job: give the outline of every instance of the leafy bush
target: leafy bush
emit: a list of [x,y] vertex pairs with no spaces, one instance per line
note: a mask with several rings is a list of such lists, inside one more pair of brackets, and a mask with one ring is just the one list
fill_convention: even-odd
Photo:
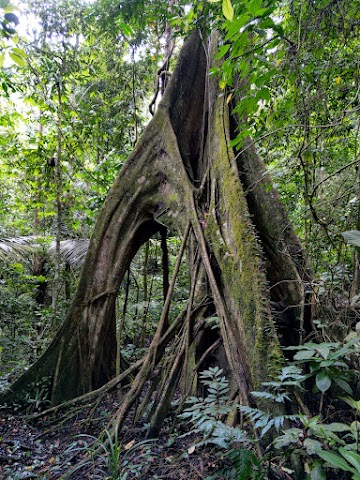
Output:
[[0,323],[2,327],[0,334],[0,345],[2,349],[2,374],[15,366],[23,365],[27,365],[36,352],[37,345],[32,341],[38,337],[36,327],[37,319],[35,315],[36,304],[35,299],[38,277],[27,274],[24,267],[19,262],[2,267],[0,278],[1,287],[0,290]]
[[[337,342],[308,343],[292,349],[297,350],[293,361],[281,369],[280,373],[271,381],[262,383],[264,390],[251,392],[258,404],[258,408],[239,405],[238,409],[262,438],[272,434],[273,440],[261,461],[251,449],[254,442],[242,429],[230,427],[224,423],[224,419],[231,411],[233,407],[229,397],[229,383],[217,366],[201,373],[200,377],[207,390],[205,398],[191,397],[181,417],[190,421],[193,426],[190,432],[199,434],[200,439],[192,448],[208,444],[214,445],[226,450],[226,458],[231,461],[232,467],[219,471],[209,478],[214,479],[222,476],[244,480],[260,480],[265,478],[265,465],[272,469],[268,460],[276,458],[279,465],[288,464],[292,468],[294,458],[299,458],[304,469],[304,478],[311,480],[323,480],[327,478],[326,470],[342,471],[351,476],[352,480],[360,480],[360,457],[359,453],[360,423],[358,419],[360,412],[360,401],[352,398],[350,359],[359,352],[359,336],[349,335],[343,345]],[[298,404],[304,390],[303,386],[304,382],[313,382],[313,393],[321,393],[320,406],[326,392],[331,391],[337,395],[338,400],[347,403],[353,410],[355,419],[351,422],[325,422],[320,415],[287,414],[286,410],[289,406]],[[341,397],[341,392],[345,392],[349,396]],[[287,472],[291,473],[293,469],[288,467]]]
[[286,348],[289,350],[296,350],[297,352],[294,356],[294,360],[296,364],[307,364],[309,368],[309,373],[306,378],[315,378],[314,391],[323,394],[332,388],[335,394],[336,390],[345,392],[352,396],[352,389],[349,383],[351,377],[351,373],[347,361],[350,356],[358,353],[360,349],[358,336],[352,338],[343,345],[338,342],[308,343],[299,346]]
[[[351,387],[352,373],[350,366],[350,359],[359,353],[359,337],[353,331],[354,335],[349,335],[343,345],[337,342],[309,343],[290,349],[297,350],[293,362],[297,369],[299,364],[306,368],[307,372],[299,382],[313,380],[313,393],[321,393],[319,415],[311,417],[307,415],[299,415],[297,419],[297,425],[289,426],[283,430],[283,433],[275,438],[274,447],[283,451],[283,455],[288,458],[294,452],[300,456],[310,479],[326,479],[326,469],[334,469],[350,473],[354,480],[360,480],[360,457],[357,452],[359,447],[359,423],[357,419],[360,412],[360,402],[352,399],[353,392]],[[348,404],[354,411],[355,420],[351,423],[337,422],[326,423],[321,416],[324,395],[331,390],[334,396]],[[348,393],[348,397],[341,397],[342,392]]]

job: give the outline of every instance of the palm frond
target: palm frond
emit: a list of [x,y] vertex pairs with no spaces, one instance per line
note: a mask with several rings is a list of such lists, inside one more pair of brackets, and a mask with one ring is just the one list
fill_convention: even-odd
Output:
[[23,262],[27,262],[30,260],[31,256],[35,249],[38,245],[38,236],[17,236],[19,237],[4,238],[0,239],[0,261],[7,263],[15,262],[19,261]]
[[[89,239],[68,239],[60,242],[60,254],[63,260],[68,264],[76,268],[80,268],[83,263],[88,249],[89,243]],[[50,244],[49,251],[49,255],[55,255],[56,251],[56,244],[54,241]]]
[[[17,236],[19,237],[4,238],[0,238],[0,262],[9,263],[19,262],[24,263],[31,262],[33,254],[41,247],[45,248],[45,250],[49,255],[54,256],[56,252],[56,244],[54,240],[48,245],[49,238],[44,244],[44,238],[37,236]],[[68,239],[60,242],[60,254],[64,262],[76,268],[80,268],[84,261],[89,244],[89,239]]]

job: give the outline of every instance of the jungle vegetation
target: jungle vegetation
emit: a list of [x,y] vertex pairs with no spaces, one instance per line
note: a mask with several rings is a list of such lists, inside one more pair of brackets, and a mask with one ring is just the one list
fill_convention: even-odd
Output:
[[[118,442],[125,425],[146,425],[145,439],[157,438],[172,419],[174,425],[187,423],[187,429],[197,436],[196,448],[226,451],[227,459],[210,478],[266,479],[324,479],[334,471],[338,478],[360,479],[359,414],[360,177],[359,122],[360,67],[359,46],[360,7],[357,0],[210,0],[206,1],[80,0],[31,0],[17,7],[4,0],[0,4],[1,25],[0,48],[0,236],[0,345],[3,407],[40,419],[95,404],[112,392],[118,397],[101,440],[94,439],[94,451],[120,452]],[[88,456],[62,475],[72,475],[89,465]],[[110,478],[127,478],[117,462]]]

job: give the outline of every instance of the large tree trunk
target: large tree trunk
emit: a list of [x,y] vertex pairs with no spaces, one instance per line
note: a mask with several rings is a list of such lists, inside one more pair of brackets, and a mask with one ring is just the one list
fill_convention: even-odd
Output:
[[304,302],[303,285],[307,267],[300,245],[268,177],[251,140],[237,157],[229,146],[234,120],[223,97],[219,92],[216,79],[211,80],[208,74],[215,48],[204,44],[199,34],[195,31],[184,45],[174,74],[156,113],[110,191],[97,221],[76,294],[67,317],[47,351],[13,386],[2,400],[9,403],[24,396],[39,381],[45,383],[51,403],[56,404],[101,386],[115,374],[116,339],[115,334],[115,300],[123,277],[139,247],[165,225],[176,230],[194,246],[189,250],[194,255],[189,264],[193,265],[191,293],[178,338],[172,350],[173,362],[168,362],[164,356],[164,343],[174,338],[166,333],[167,312],[165,308],[158,330],[130,391],[119,410],[118,419],[120,424],[136,397],[143,391],[145,382],[160,361],[166,375],[159,382],[156,406],[153,412],[152,433],[156,433],[169,406],[172,394],[182,378],[182,385],[189,385],[189,357],[199,359],[205,351],[193,351],[200,348],[197,341],[203,328],[203,318],[215,311],[219,319],[219,333],[232,383],[243,403],[250,404],[249,392],[264,381],[282,353],[272,313],[272,305],[281,310],[283,322],[282,343],[298,342],[304,318]]

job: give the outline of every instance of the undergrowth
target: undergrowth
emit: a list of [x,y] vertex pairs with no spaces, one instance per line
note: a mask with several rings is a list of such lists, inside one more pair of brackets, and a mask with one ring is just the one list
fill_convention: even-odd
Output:
[[[206,397],[190,397],[179,419],[191,423],[190,433],[197,435],[197,440],[189,450],[189,454],[206,445],[214,446],[217,459],[224,459],[224,467],[207,479],[224,478],[243,480],[259,480],[271,478],[283,478],[301,480],[324,480],[330,476],[360,480],[360,460],[359,449],[360,427],[360,400],[355,400],[352,386],[355,382],[357,374],[351,366],[359,356],[360,342],[358,336],[350,335],[342,345],[338,342],[308,343],[292,349],[296,351],[293,360],[283,367],[276,377],[262,384],[263,390],[251,392],[256,406],[236,405],[231,401],[229,382],[217,366],[201,372],[199,377],[206,390]],[[242,428],[228,424],[229,419],[233,417],[235,407]],[[302,399],[311,396],[315,406],[311,412]],[[344,418],[336,418],[336,408],[345,413]],[[335,412],[331,415],[324,416],[325,410]]]

